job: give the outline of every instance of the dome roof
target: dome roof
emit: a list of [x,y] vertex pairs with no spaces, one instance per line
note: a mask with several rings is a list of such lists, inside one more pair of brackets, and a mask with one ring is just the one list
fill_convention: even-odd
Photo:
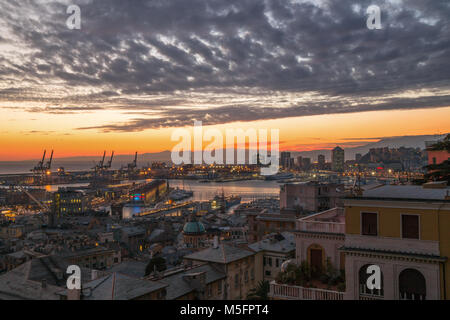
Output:
[[206,231],[204,226],[201,222],[195,221],[190,221],[185,224],[183,228],[183,233],[188,234],[194,234],[205,233]]

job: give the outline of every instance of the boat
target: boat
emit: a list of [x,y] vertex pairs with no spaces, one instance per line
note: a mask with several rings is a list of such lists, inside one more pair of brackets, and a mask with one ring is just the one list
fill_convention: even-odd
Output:
[[230,196],[226,197],[222,194],[223,195],[216,195],[211,202],[211,207],[213,210],[218,209],[224,209],[226,210],[238,204],[240,204],[241,200],[241,196]]
[[265,177],[265,180],[285,180],[293,178],[295,176],[291,173],[287,172],[285,173],[281,172],[273,175],[270,175]]
[[193,195],[193,191],[188,191],[183,189],[177,188],[170,192],[169,197],[170,199],[176,201],[192,197]]

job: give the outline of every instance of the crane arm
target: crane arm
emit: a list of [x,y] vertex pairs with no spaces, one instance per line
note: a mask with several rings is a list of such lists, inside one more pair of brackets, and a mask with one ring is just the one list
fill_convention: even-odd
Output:
[[50,211],[49,207],[43,203],[42,203],[38,200],[30,193],[24,188],[20,187],[17,187],[26,194],[40,207],[44,210],[49,211]]

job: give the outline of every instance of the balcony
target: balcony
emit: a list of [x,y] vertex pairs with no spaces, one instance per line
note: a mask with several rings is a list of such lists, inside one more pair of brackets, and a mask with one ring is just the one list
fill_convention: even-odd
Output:
[[274,281],[270,282],[270,288],[269,295],[272,299],[287,300],[343,300],[344,292],[335,291],[313,288],[309,288],[298,286],[279,284]]
[[345,234],[345,217],[343,208],[334,208],[303,218],[297,220],[297,230],[301,231],[318,232],[334,233]]

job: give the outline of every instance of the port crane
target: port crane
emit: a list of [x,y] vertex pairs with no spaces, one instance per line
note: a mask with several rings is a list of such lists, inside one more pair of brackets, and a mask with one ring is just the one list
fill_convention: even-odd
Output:
[[136,151],[134,160],[133,161],[133,162],[128,164],[128,170],[131,171],[137,168],[137,158],[138,152]]
[[111,168],[112,163],[114,155],[114,151],[112,151],[110,159],[107,163],[108,164],[104,165],[102,169],[107,169]]
[[122,171],[126,171],[130,172],[135,171],[133,170],[137,168],[137,157],[138,153],[136,150],[134,159],[130,164],[129,162],[126,166],[124,165],[119,169]]
[[21,186],[17,186],[18,189],[23,192],[32,200],[43,210],[46,212],[49,212],[50,210],[50,209],[45,203],[41,202],[38,200],[30,193],[24,188]]
[[[22,192],[23,192],[34,202],[41,208],[43,213],[48,215],[49,218],[48,218],[50,222],[53,218],[52,215],[53,213],[51,209],[44,203],[35,198],[34,196],[23,187],[21,186],[15,186]],[[38,215],[37,217],[41,220],[42,223],[45,223],[43,217]]]
[[104,162],[106,154],[106,152],[105,150],[102,158],[96,165],[94,162],[94,167],[91,169],[94,169],[96,173],[97,172],[100,171],[104,166]]
[[44,163],[45,159],[46,151],[45,149],[43,155],[41,162],[40,160],[37,165],[32,169],[30,170],[34,173],[40,173],[44,172]]
[[53,156],[54,151],[52,149],[51,154],[51,155],[49,159],[49,160],[44,167],[45,172],[47,172],[51,170],[51,168]]

